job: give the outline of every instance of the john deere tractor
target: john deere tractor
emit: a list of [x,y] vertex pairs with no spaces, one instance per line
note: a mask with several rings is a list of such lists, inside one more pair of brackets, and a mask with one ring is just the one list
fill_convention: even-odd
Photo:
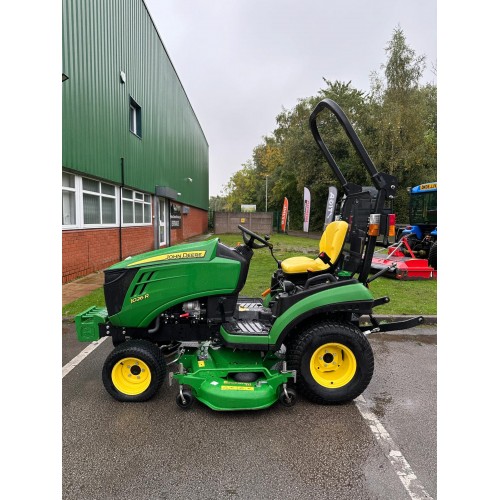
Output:
[[[396,180],[393,176],[378,172],[342,110],[334,101],[325,98],[314,108],[309,121],[313,136],[346,195],[340,219],[328,225],[320,241],[317,258],[298,256],[279,261],[262,298],[244,298],[239,295],[245,283],[254,251],[266,247],[274,258],[271,240],[239,225],[244,243],[232,249],[216,239],[170,247],[127,258],[105,270],[104,289],[106,308],[93,307],[76,316],[77,336],[84,343],[110,336],[114,348],[105,361],[102,372],[104,387],[116,400],[128,402],[146,401],[155,395],[167,377],[175,387],[175,400],[180,408],[189,408],[196,399],[214,410],[255,410],[269,407],[278,401],[287,407],[295,404],[298,393],[317,404],[336,404],[351,401],[367,388],[374,370],[374,357],[367,335],[371,332],[411,328],[423,322],[422,317],[380,325],[372,310],[390,301],[388,297],[374,298],[367,286],[380,272],[368,279],[372,257],[378,236],[394,230],[383,211],[384,203],[396,194]],[[376,192],[375,203],[369,192],[346,180],[320,135],[316,118],[326,111],[333,113],[360,157],[369,174]]]

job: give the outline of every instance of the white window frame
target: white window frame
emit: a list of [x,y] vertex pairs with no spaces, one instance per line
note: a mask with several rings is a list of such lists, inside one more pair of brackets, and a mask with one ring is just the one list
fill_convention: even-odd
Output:
[[[74,176],[75,182],[75,188],[63,186],[61,191],[69,191],[75,193],[75,211],[76,209],[75,219],[76,223],[72,225],[62,225],[63,230],[87,229],[110,228],[119,227],[119,217],[122,217],[122,226],[128,227],[135,226],[149,226],[153,225],[153,195],[145,192],[124,188],[132,192],[132,199],[126,199],[122,197],[122,210],[120,210],[120,187],[110,182],[97,179],[87,175],[82,176],[74,173],[63,170],[63,173]],[[99,196],[101,209],[100,212],[102,221],[102,198],[114,199],[115,203],[115,223],[97,224],[84,224],[83,193]],[[128,223],[123,223],[123,200],[127,200],[132,202],[134,218],[135,222],[135,204],[138,203],[142,205],[143,215],[145,207],[149,208],[149,222],[136,223],[138,222]],[[89,179],[99,183],[99,193],[92,191],[83,190],[83,178]],[[101,183],[114,186],[114,195],[102,193]],[[149,197],[149,201],[145,201],[145,197]]]
[[[118,211],[119,207],[118,194],[118,187],[109,182],[103,181],[87,176],[80,177],[81,193],[80,199],[81,201],[81,223],[83,228],[103,228],[118,227]],[[115,213],[115,222],[111,223],[87,224],[84,223],[83,194],[95,196],[99,198],[100,208],[100,216],[102,222],[102,198],[114,199]],[[99,192],[83,190],[83,178],[85,178],[99,183]],[[102,183],[113,186],[114,190],[114,195],[103,194],[101,185]]]
[[75,224],[62,224],[62,228],[65,229],[73,229],[77,228],[78,224],[78,199],[77,186],[78,182],[77,177],[76,175],[69,172],[67,172],[63,171],[64,174],[69,175],[74,177],[75,181],[75,187],[71,188],[73,187],[62,186],[62,191],[71,192],[75,193]]
[[140,105],[129,95],[129,127],[131,132],[137,137],[142,139],[142,109]]
[[[121,209],[122,225],[123,227],[138,226],[151,226],[153,222],[152,211],[152,202],[153,198],[151,194],[142,192],[127,188],[123,188],[122,193],[122,211]],[[146,206],[150,207],[149,208],[149,222],[136,222],[136,204],[140,204],[142,207],[143,219],[144,217],[144,211]],[[132,203],[133,216],[134,222],[124,222],[123,217],[124,213],[123,204],[124,202],[128,202]],[[132,192],[132,198],[125,198],[123,194],[124,190]],[[149,196],[149,200],[147,203],[145,200],[145,196]]]

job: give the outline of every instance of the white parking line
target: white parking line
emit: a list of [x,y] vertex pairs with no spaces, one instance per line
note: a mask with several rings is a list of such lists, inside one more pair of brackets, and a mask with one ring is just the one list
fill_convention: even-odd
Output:
[[[361,394],[354,401],[359,411],[368,424],[377,441],[382,449],[412,500],[434,500],[418,481],[417,477],[411,468],[409,464],[391,437],[374,413],[369,410],[366,401]],[[103,337],[98,341],[94,341],[69,362],[62,369],[62,379],[84,359],[109,337]]]
[[62,378],[63,378],[84,359],[101,344],[109,337],[104,337],[97,341],[93,342],[89,345],[75,357],[62,368]]
[[375,436],[385,455],[389,460],[395,471],[412,500],[432,500],[432,498],[418,481],[417,477],[389,434],[375,415],[374,413],[369,410],[366,401],[363,396],[358,396],[354,401],[363,418],[367,421],[372,432]]

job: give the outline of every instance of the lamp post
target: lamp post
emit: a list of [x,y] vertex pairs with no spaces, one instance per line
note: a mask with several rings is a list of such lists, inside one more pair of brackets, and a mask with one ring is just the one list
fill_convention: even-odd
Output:
[[268,175],[266,175],[266,189],[265,208],[265,212],[269,211],[268,210],[268,179]]

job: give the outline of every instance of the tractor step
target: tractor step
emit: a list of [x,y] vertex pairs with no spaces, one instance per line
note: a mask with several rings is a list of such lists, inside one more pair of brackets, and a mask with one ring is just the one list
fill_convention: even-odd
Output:
[[260,321],[251,319],[252,320],[236,320],[238,321],[224,323],[222,326],[227,333],[234,335],[267,335],[271,325]]
[[258,310],[263,308],[263,302],[261,299],[255,298],[242,298],[237,301],[239,308],[244,309],[254,310]]
[[247,321],[254,320],[260,321],[264,323],[270,321],[272,314],[270,309],[263,306],[263,303],[261,299],[253,298],[240,298],[237,303],[237,308],[235,314],[235,320]]

